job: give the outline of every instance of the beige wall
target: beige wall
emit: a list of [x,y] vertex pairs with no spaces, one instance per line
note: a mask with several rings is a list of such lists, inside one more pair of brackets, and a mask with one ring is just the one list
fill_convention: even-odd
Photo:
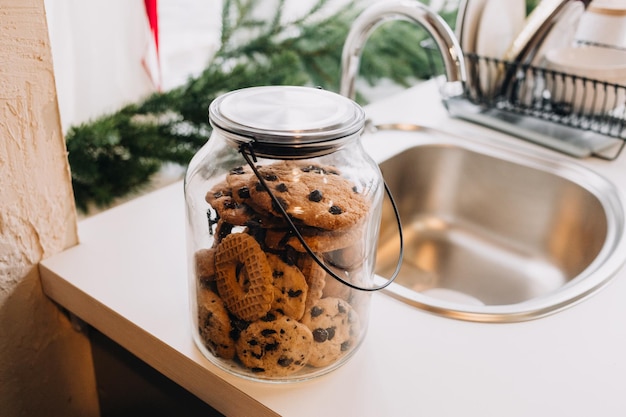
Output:
[[76,222],[67,157],[61,132],[43,0],[0,0],[0,153],[0,412],[3,417],[22,416],[93,416],[98,414],[96,390],[89,342],[84,335],[73,330],[67,318],[41,291],[37,267],[40,260],[77,243]]

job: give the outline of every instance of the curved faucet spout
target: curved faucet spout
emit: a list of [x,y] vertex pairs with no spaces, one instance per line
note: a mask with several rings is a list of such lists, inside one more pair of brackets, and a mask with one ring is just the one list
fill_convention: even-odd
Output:
[[452,90],[451,94],[455,95],[462,92],[466,74],[462,52],[454,33],[445,21],[437,14],[429,8],[416,0],[403,0],[399,1],[380,1],[366,8],[355,20],[349,32],[342,52],[340,93],[344,96],[355,99],[355,80],[358,74],[361,54],[364,46],[370,35],[378,25],[388,21],[400,19],[410,21],[421,25],[433,38],[443,58],[444,66],[448,82],[447,88]]

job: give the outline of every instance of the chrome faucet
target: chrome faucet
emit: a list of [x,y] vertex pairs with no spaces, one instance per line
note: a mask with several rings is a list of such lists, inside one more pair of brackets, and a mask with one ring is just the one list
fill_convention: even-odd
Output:
[[432,36],[442,56],[447,79],[447,83],[442,86],[442,94],[446,97],[456,96],[462,94],[466,77],[466,73],[463,55],[459,44],[451,28],[439,15],[423,4],[415,0],[395,0],[391,1],[379,1],[366,8],[355,20],[347,36],[342,53],[341,68],[340,94],[352,99],[355,99],[355,80],[358,74],[361,54],[366,42],[373,31],[381,24],[390,20],[403,19],[419,24]]

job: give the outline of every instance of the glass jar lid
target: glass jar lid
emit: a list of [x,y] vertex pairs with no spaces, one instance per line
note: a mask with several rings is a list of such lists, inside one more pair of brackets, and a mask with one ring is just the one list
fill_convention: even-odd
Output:
[[209,110],[209,119],[213,127],[224,132],[227,139],[238,145],[250,143],[257,154],[268,157],[308,157],[330,153],[361,133],[364,125],[365,116],[361,107],[353,101],[338,94],[317,88],[293,86],[264,86],[237,90],[220,96],[211,103]]

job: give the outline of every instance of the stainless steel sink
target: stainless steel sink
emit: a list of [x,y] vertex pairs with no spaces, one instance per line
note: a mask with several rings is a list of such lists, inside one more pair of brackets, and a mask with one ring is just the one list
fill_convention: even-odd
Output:
[[[624,260],[624,213],[617,191],[611,183],[591,170],[563,159],[551,159],[533,153],[505,148],[477,138],[461,138],[426,129],[421,131],[399,133],[380,131],[376,140],[405,142],[404,149],[379,165],[398,205],[404,232],[404,261],[396,281],[385,290],[389,294],[415,306],[444,316],[467,320],[497,322],[517,321],[535,318],[563,309],[592,293],[609,281]],[[384,206],[377,260],[377,274],[390,276],[396,266],[398,239],[391,203]]]

